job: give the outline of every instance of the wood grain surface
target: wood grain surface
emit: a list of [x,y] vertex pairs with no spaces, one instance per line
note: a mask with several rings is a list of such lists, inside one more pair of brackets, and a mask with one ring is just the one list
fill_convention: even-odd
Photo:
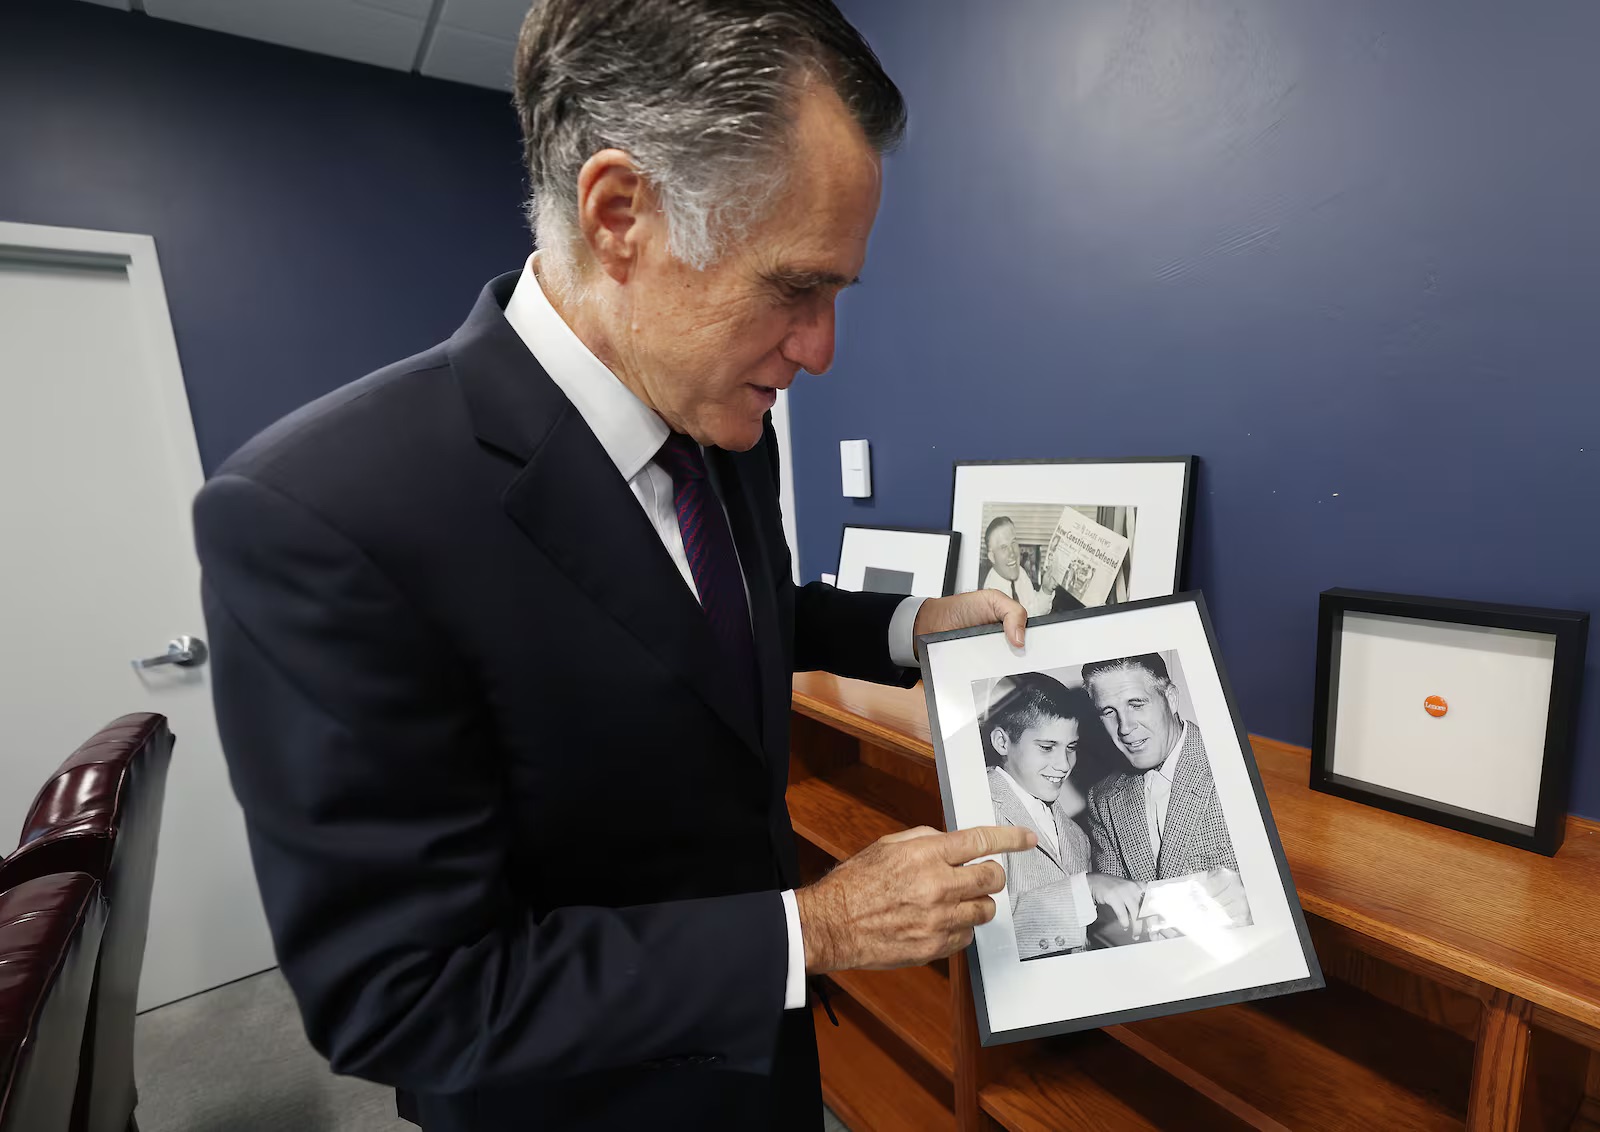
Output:
[[910,689],[895,688],[851,680],[820,672],[798,673],[793,682],[793,705],[795,711],[859,738],[909,754],[931,759],[933,753],[923,688],[921,683]]
[[832,1003],[840,1025],[835,1027],[819,1004],[813,1010],[823,1081],[823,1098],[848,1127],[859,1132],[937,1132],[955,1128],[954,1117],[948,1105],[928,1089],[919,1076],[897,1061],[873,1036],[857,1014],[862,1008],[846,997]]
[[882,780],[889,777],[871,768],[855,765],[828,776],[815,776],[791,784],[787,792],[787,801],[793,827],[798,835],[840,860],[853,855],[882,836],[904,829],[913,824],[882,799],[890,790]]
[[1469,1132],[1503,1132],[1520,1128],[1531,1036],[1529,1003],[1498,990],[1485,1004],[1473,1073],[1468,1122]]
[[1195,1087],[1256,1127],[1338,1131],[1343,1129],[1444,1130],[1463,1128],[1473,1048],[1465,1041],[1350,988],[1333,987],[1324,992],[1187,1013],[1107,1029],[1107,1033],[1141,1053],[1154,1048],[1196,1076]]
[[1014,1132],[1063,1132],[1067,1130],[1131,1130],[1181,1129],[1185,1132],[1247,1129],[1252,1126],[1097,1031],[1033,1044],[1029,1054],[981,1091],[981,1107],[1003,1127]]
[[881,1022],[947,1078],[955,1076],[950,987],[947,978],[932,967],[922,966],[883,971],[841,971],[832,973],[828,978]]
[[1416,971],[1413,959],[1385,948],[1376,954],[1372,941],[1314,915],[1308,918],[1314,947],[1325,975],[1349,984],[1448,1031],[1469,1042],[1477,1041],[1482,1007],[1479,984],[1456,977],[1446,981]]

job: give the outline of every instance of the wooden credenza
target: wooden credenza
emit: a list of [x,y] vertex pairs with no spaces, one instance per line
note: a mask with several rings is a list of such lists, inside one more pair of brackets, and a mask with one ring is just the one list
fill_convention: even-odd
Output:
[[[842,972],[830,978],[838,1028],[817,1008],[825,1099],[854,1131],[953,1129],[1316,1129],[1394,1132],[1413,1129],[1600,1131],[1600,854],[1600,825],[1573,818],[1560,854],[1546,858],[1309,790],[1306,750],[1256,738],[1253,749],[1329,985],[1321,991],[988,1049],[980,1048],[964,959],[890,972]],[[943,822],[922,689],[889,689],[814,673],[795,679],[789,806],[808,879],[895,829]]]

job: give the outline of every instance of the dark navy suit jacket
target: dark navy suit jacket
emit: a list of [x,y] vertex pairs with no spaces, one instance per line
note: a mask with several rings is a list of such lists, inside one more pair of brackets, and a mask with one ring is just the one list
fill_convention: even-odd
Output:
[[774,434],[746,453],[708,452],[747,576],[759,668],[760,705],[743,698],[698,606],[623,479],[579,414],[541,369],[503,316],[517,273],[490,283],[467,321],[447,343],[346,386],[270,428],[225,463],[194,505],[219,724],[278,955],[312,1040],[339,1071],[390,1084],[410,1095],[428,1132],[624,1127],[817,1128],[820,1101],[810,1013],[782,1011],[788,942],[779,891],[800,882],[785,799],[791,673],[816,667],[889,683],[913,679],[888,657],[887,628],[899,597],[794,586],[780,519]]

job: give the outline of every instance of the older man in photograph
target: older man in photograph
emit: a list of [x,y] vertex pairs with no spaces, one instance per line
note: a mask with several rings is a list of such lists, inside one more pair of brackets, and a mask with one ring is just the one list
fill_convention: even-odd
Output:
[[1112,774],[1091,788],[1089,800],[1093,869],[1147,884],[1199,875],[1206,893],[1238,924],[1249,920],[1248,904],[1240,877],[1235,849],[1227,827],[1200,728],[1180,715],[1178,690],[1161,655],[1147,654],[1085,664],[1080,671],[1092,704],[1114,745],[1129,764],[1129,771]]
[[818,1129],[823,1113],[806,975],[926,963],[962,948],[993,914],[1002,868],[973,858],[1031,848],[1035,834],[1015,827],[889,835],[803,887],[785,797],[792,673],[813,668],[904,686],[915,681],[913,636],[1000,620],[1020,647],[1025,610],[992,590],[932,601],[795,586],[778,503],[778,445],[767,413],[801,370],[821,374],[833,361],[835,300],[860,275],[879,201],[883,153],[902,136],[905,105],[868,46],[828,0],[543,0],[528,14],[517,51],[515,89],[533,194],[537,255],[490,285],[450,340],[353,383],[276,424],[230,459],[199,495],[195,512],[220,727],[278,956],[313,1041],[339,1071],[394,1085],[427,1132],[524,1132],[529,1129]]
[[990,566],[978,584],[983,587],[995,590],[1018,602],[1033,616],[1046,614],[1052,611],[1052,596],[1050,592],[1040,593],[1027,573],[1022,567],[1014,520],[1008,516],[1001,515],[992,520],[985,531],[984,546]]

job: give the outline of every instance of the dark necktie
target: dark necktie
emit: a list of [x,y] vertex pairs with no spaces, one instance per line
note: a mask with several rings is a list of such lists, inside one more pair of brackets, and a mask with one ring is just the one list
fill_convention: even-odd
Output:
[[701,447],[688,435],[671,433],[655,461],[673,480],[675,506],[684,549],[703,610],[714,635],[737,671],[749,677],[749,693],[754,696],[755,653],[747,597],[738,559],[724,509],[709,480]]

